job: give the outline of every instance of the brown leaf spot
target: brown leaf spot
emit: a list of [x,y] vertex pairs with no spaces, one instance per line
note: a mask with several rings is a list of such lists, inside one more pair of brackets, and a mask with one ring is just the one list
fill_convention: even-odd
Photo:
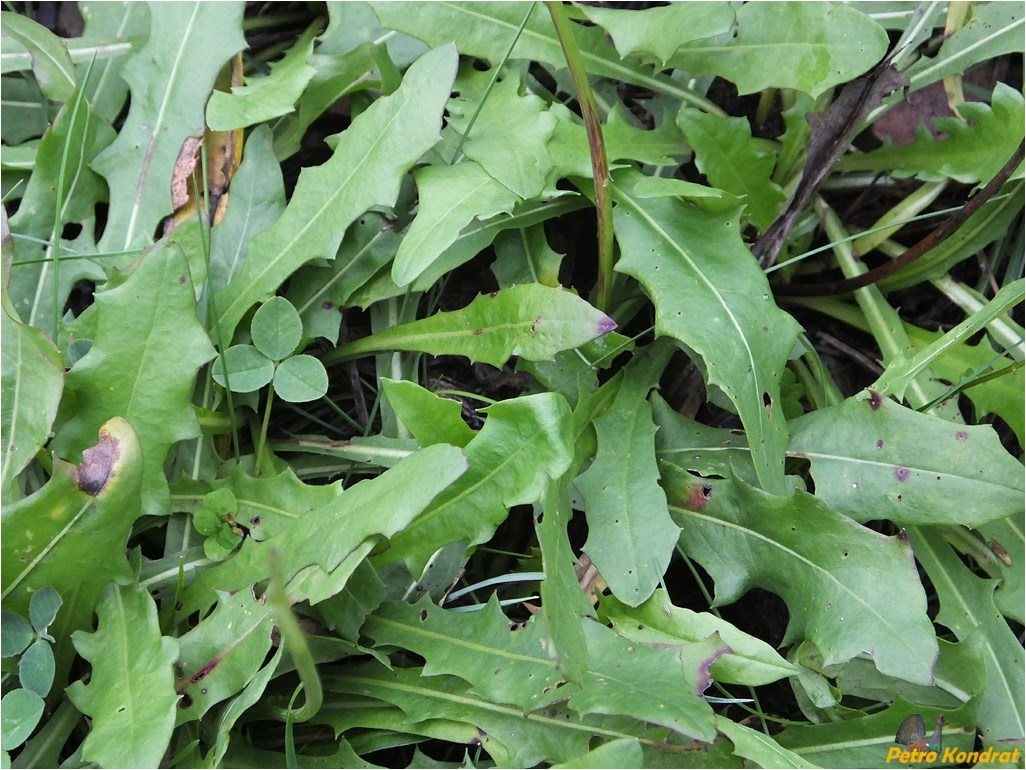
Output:
[[878,450],[883,448],[884,444],[884,440],[879,438],[876,442],[876,447]]
[[189,181],[196,168],[199,149],[202,143],[200,139],[195,137],[188,137],[183,143],[174,167],[171,185],[172,206],[175,211],[189,203],[190,192],[189,187]]
[[879,392],[870,390],[870,397],[868,402],[872,410],[876,410],[880,408],[883,399]]
[[1013,563],[1007,550],[1000,542],[992,539],[989,544],[991,550],[998,559],[1007,567],[1011,567]]
[[698,512],[702,511],[707,505],[712,496],[713,488],[710,484],[693,484],[688,486],[688,496],[682,505],[688,510]]
[[108,481],[114,474],[114,466],[121,454],[118,448],[119,441],[104,430],[100,430],[100,442],[95,446],[83,451],[83,461],[77,468],[77,483],[80,490],[90,495],[95,496],[102,492]]
[[331,301],[326,301],[322,303],[321,307],[325,310],[329,310],[333,309],[334,305]]

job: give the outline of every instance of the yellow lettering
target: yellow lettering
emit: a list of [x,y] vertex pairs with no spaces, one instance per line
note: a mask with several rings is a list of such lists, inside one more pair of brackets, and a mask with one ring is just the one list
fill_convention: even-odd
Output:
[[899,758],[903,750],[897,746],[891,746],[888,750],[888,752],[884,762],[889,762]]

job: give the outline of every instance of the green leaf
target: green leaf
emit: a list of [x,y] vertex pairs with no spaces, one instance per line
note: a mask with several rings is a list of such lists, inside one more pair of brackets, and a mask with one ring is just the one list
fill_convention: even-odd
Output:
[[[143,452],[143,512],[153,515],[166,513],[170,502],[163,462],[173,443],[201,435],[191,400],[197,369],[215,355],[212,347],[196,318],[196,301],[185,257],[176,245],[155,248],[140,261],[123,284],[96,294],[94,304],[76,320],[75,329],[93,328],[91,350],[67,373],[65,398],[77,399],[77,409],[59,429],[53,445],[64,456],[84,450],[100,425],[116,415],[126,418],[135,430]],[[171,339],[174,343],[173,353],[167,346]]]
[[6,693],[0,702],[0,713],[2,717],[2,750],[7,751],[12,751],[21,745],[33,732],[41,717],[45,704],[42,698],[31,690],[20,688]]
[[[54,248],[50,243],[55,235],[60,236],[65,225],[72,223],[83,225],[83,233],[74,244],[62,239],[61,254],[66,256],[69,249],[90,254],[95,251],[92,234],[97,205],[108,198],[104,180],[90,167],[96,156],[114,140],[115,133],[108,123],[93,112],[79,89],[71,101],[64,105],[40,141],[36,162],[17,212],[10,219],[11,232],[26,237],[17,239],[15,246],[17,262],[25,260],[49,260],[41,263],[20,265],[10,273],[10,295],[21,321],[42,330],[52,338],[57,338],[53,306],[54,284],[56,279],[58,304],[62,308],[75,283],[83,278],[98,281],[106,277],[100,267],[90,259],[62,260],[53,266]],[[64,175],[63,201],[59,203],[56,192]]]
[[49,631],[55,640],[56,686],[62,688],[74,654],[69,639],[72,631],[90,626],[97,598],[110,580],[132,580],[125,554],[126,541],[135,519],[140,515],[139,495],[142,466],[141,449],[132,427],[122,418],[114,418],[101,429],[98,445],[83,452],[83,462],[78,468],[56,459],[50,481],[33,495],[3,509],[2,583],[4,607],[27,615],[33,593],[46,586],[52,586],[65,600]]
[[711,683],[708,667],[730,649],[715,635],[700,643],[684,646],[659,647],[634,642],[618,635],[600,623],[584,620],[591,662],[589,674],[582,682],[581,691],[572,694],[570,706],[580,713],[620,714],[675,730],[686,736],[709,742],[715,737],[714,722],[715,716],[710,705],[699,697]]
[[264,122],[291,112],[297,100],[315,73],[315,69],[307,65],[307,60],[312,53],[314,38],[318,31],[317,27],[310,27],[292,46],[281,60],[270,65],[271,74],[262,78],[247,79],[247,86],[233,87],[230,95],[221,91],[213,91],[206,107],[206,119],[208,127],[214,131],[230,131]]
[[170,6],[158,4],[150,5],[151,33],[144,47],[124,62],[121,72],[131,91],[131,108],[117,139],[92,164],[107,179],[110,189],[110,211],[100,248],[113,251],[148,245],[160,219],[173,212],[169,185],[180,150],[187,137],[201,136],[204,129],[204,108],[222,65],[246,45],[241,30],[242,2],[215,3],[191,2]]
[[681,546],[708,571],[716,583],[716,606],[737,600],[751,586],[760,586],[779,595],[788,605],[790,616],[784,644],[804,637],[820,649],[826,665],[842,662],[865,652],[871,656],[882,673],[919,684],[931,684],[938,643],[926,611],[926,596],[913,566],[909,546],[903,539],[882,536],[825,507],[817,498],[799,491],[787,497],[770,495],[735,479],[718,480],[693,478],[664,463],[662,467],[672,510],[682,528]]
[[33,639],[33,630],[30,624],[21,616],[7,610],[1,610],[0,615],[0,642],[2,642],[2,657],[6,658],[16,656],[26,649]]
[[525,284],[479,296],[464,308],[393,327],[341,346],[322,358],[326,364],[388,350],[412,350],[438,355],[463,355],[474,361],[500,367],[514,355],[530,360],[550,360],[557,352],[575,348],[614,329],[615,322],[571,292],[536,284]]
[[589,657],[582,619],[594,616],[594,610],[580,586],[574,567],[575,558],[568,538],[567,527],[572,515],[567,484],[562,479],[549,482],[543,501],[542,516],[537,518],[535,525],[545,576],[540,588],[542,604],[542,617],[548,637],[549,655],[554,659],[568,681],[581,683],[588,666]]
[[887,171],[897,177],[914,176],[925,181],[953,180],[965,183],[986,182],[993,178],[1009,159],[1023,138],[1023,123],[1026,118],[1026,107],[1022,93],[999,81],[994,88],[991,104],[972,101],[958,105],[961,118],[939,117],[933,121],[934,128],[946,136],[939,140],[920,122],[915,141],[899,148],[891,145],[841,161],[839,169],[845,171]]
[[692,108],[684,108],[678,113],[677,122],[694,151],[696,167],[707,177],[710,185],[745,199],[747,217],[761,230],[766,229],[778,215],[785,196],[779,185],[772,181],[776,158],[770,153],[760,149],[753,139],[747,118],[723,118]]
[[76,88],[77,78],[71,60],[64,42],[46,28],[26,16],[17,13],[4,11],[0,15],[4,36],[16,41],[28,49],[32,56],[32,68],[41,89],[48,98],[55,101],[68,101]]
[[278,361],[285,359],[295,351],[301,340],[302,334],[302,323],[298,313],[289,301],[283,297],[273,297],[261,305],[252,317],[251,334],[254,346],[264,355],[273,360]]
[[150,28],[150,13],[147,3],[121,2],[91,3],[79,8],[84,21],[83,37],[89,39],[109,39],[118,41],[117,54],[101,60],[98,50],[96,62],[87,61],[77,65],[82,77],[92,63],[94,73],[85,85],[89,103],[98,115],[109,121],[114,121],[122,110],[129,90],[128,86],[120,74],[132,51],[142,47]]
[[240,694],[231,701],[222,713],[218,724],[217,735],[214,746],[207,758],[207,767],[219,767],[229,745],[231,729],[245,711],[257,703],[263,695],[269,681],[277,669],[285,646],[279,645],[277,651],[268,663],[250,678]]
[[511,630],[510,623],[494,598],[480,611],[463,613],[440,609],[426,597],[415,605],[387,601],[368,618],[361,632],[375,640],[375,646],[396,645],[416,653],[425,659],[424,676],[447,674],[458,676],[472,685],[471,693],[495,703],[513,704],[527,712],[566,698],[567,693],[556,687],[563,680],[560,671],[545,653],[543,625],[533,620],[522,628]]
[[63,601],[59,593],[51,586],[45,586],[33,592],[29,607],[29,615],[33,628],[38,635],[45,636],[47,629],[54,621]]
[[419,198],[419,207],[417,215],[401,242],[392,267],[392,280],[400,287],[405,286],[421,275],[458,237],[461,230],[474,219],[483,219],[502,213],[509,213],[518,199],[517,195],[494,178],[475,161],[464,161],[452,166],[430,166],[422,168],[415,174]]
[[825,724],[789,726],[775,738],[781,746],[820,767],[854,767],[885,766],[889,751],[895,748],[906,749],[895,744],[895,734],[905,718],[918,712],[931,729],[937,715],[944,716],[943,748],[954,753],[972,750],[976,737],[972,728],[975,706],[971,703],[956,710],[939,710],[908,702],[899,696],[890,707],[872,715]]
[[492,263],[491,270],[501,290],[518,284],[529,283],[539,283],[553,287],[559,286],[559,270],[564,255],[556,252],[549,245],[542,225],[499,233],[493,245],[497,259]]
[[735,21],[735,14],[729,3],[715,0],[711,2],[693,2],[672,4],[664,7],[622,10],[609,8],[583,6],[581,9],[587,18],[606,29],[621,57],[650,53],[663,66],[683,44],[728,32]]
[[631,767],[644,767],[644,763],[642,749],[636,739],[624,738],[607,742],[579,757],[551,766],[555,768],[607,768],[614,770]]
[[680,645],[700,642],[716,633],[731,650],[712,665],[710,672],[717,681],[757,686],[795,675],[796,669],[776,652],[769,644],[743,632],[735,626],[710,613],[699,613],[674,605],[664,591],[658,589],[653,596],[637,607],[632,608],[613,597],[603,596],[600,605],[602,617],[612,623],[612,629],[619,634],[642,643]]
[[281,169],[272,151],[270,128],[258,125],[248,137],[243,153],[243,159],[233,180],[226,211],[220,222],[215,224],[210,233],[210,261],[208,290],[214,293],[222,291],[231,281],[247,258],[250,241],[276,222],[285,208],[285,195]]
[[22,686],[45,698],[49,692],[55,676],[55,660],[50,643],[43,639],[38,639],[20,656],[18,668],[18,677]]
[[956,643],[938,639],[940,653],[934,673],[934,685],[927,687],[912,684],[880,674],[870,660],[859,657],[838,666],[827,667],[822,665],[821,656],[806,655],[805,644],[798,650],[801,666],[823,674],[836,682],[835,692],[860,698],[890,703],[898,696],[922,705],[954,709],[974,700],[986,687],[986,674],[983,657],[978,646],[960,642]]
[[775,305],[764,273],[739,236],[738,211],[711,213],[672,199],[637,199],[631,188],[640,175],[621,176],[612,189],[618,204],[613,214],[622,255],[616,269],[639,280],[656,305],[656,334],[675,338],[700,357],[708,385],[719,387],[736,407],[748,434],[759,438],[753,444],[753,457],[760,482],[766,490],[777,494],[784,490],[783,462],[788,432],[781,404],[779,385],[784,366],[801,329],[793,318]]
[[[455,243],[412,284],[412,291],[427,291],[442,276],[470,260],[491,244],[500,232],[516,228],[530,227],[551,218],[587,207],[588,201],[580,196],[561,197],[554,201],[536,201],[526,202],[515,208],[512,215],[498,215],[487,220],[473,222],[464,229]],[[352,304],[365,308],[382,299],[401,296],[407,292],[394,284],[388,271],[383,271],[365,286],[355,292],[350,299]]]
[[342,311],[350,297],[377,274],[387,278],[387,271],[378,272],[395,256],[401,238],[386,219],[379,213],[367,212],[348,229],[335,259],[326,268],[310,264],[304,265],[290,277],[287,295],[299,311],[304,323],[304,334],[309,337],[323,336],[334,345],[338,342]]
[[236,514],[239,509],[238,502],[229,487],[220,487],[205,495],[199,508],[193,513],[192,522],[196,530],[207,537],[203,544],[203,550],[208,559],[219,561],[224,559],[238,545],[242,538],[238,530]]
[[180,637],[178,658],[175,664],[175,692],[183,697],[177,715],[178,725],[200,719],[215,705],[241,691],[262,666],[272,643],[273,618],[265,603],[257,599],[251,589],[244,589],[232,594],[216,591],[217,606],[203,621]]
[[17,496],[13,487],[15,479],[47,441],[59,405],[64,383],[64,368],[59,352],[40,330],[18,323],[4,311],[2,333],[2,406],[0,410],[0,433],[3,437],[0,479],[0,488],[5,505]]
[[438,443],[446,443],[462,448],[474,438],[475,432],[462,420],[462,405],[459,401],[439,396],[412,382],[381,378],[381,383],[389,402],[399,418],[422,447]]
[[717,729],[735,745],[735,755],[743,757],[761,767],[786,768],[815,768],[819,766],[782,747],[771,737],[764,733],[734,722],[724,717],[717,717],[716,722]]
[[998,740],[1023,740],[1025,719],[1022,694],[1025,686],[1023,648],[995,605],[993,600],[996,581],[978,578],[956,555],[940,532],[914,528],[908,531],[917,559],[926,571],[937,592],[940,603],[937,622],[949,628],[961,642],[969,644],[982,652],[987,676],[987,686],[979,698],[977,724],[983,735]]
[[789,454],[809,459],[817,496],[828,506],[861,522],[886,518],[901,526],[929,524],[964,524],[971,527],[1023,511],[1023,468],[1002,446],[992,427],[959,425],[903,407],[890,399],[872,396],[864,402],[851,397],[839,405],[810,413],[792,422],[792,439]]
[[[230,389],[236,393],[247,393],[256,391],[268,384],[275,375],[275,367],[273,362],[251,345],[236,345],[229,348],[211,364],[211,376],[217,384]],[[227,369],[227,378],[224,374]]]
[[771,5],[749,4],[737,9],[736,29],[716,37],[684,44],[671,59],[669,66],[687,70],[691,76],[714,74],[734,82],[740,94],[754,93],[768,87],[793,88],[817,97],[835,86],[851,80],[867,71],[883,57],[887,50],[888,38],[883,28],[861,12],[841,4],[788,2]]
[[193,514],[193,524],[201,534],[209,535],[215,532],[225,520],[228,515],[234,516],[239,507],[238,502],[230,487],[221,487],[203,496],[200,506]]
[[228,339],[249,307],[270,295],[301,265],[315,258],[333,258],[347,227],[363,212],[376,205],[390,206],[395,202],[403,174],[438,141],[442,114],[455,73],[456,50],[446,45],[425,55],[410,67],[399,90],[376,101],[339,136],[331,159],[319,167],[304,169],[284,214],[273,226],[252,241],[249,255],[232,282],[216,298],[222,335]]
[[750,450],[744,432],[737,429],[713,428],[697,422],[676,411],[656,392],[650,396],[654,420],[659,429],[656,435],[656,457],[701,476],[728,477],[733,473],[748,483],[756,485],[757,481]]
[[[279,533],[260,542],[248,538],[237,555],[200,573],[183,594],[183,613],[208,605],[212,590],[239,591],[269,577],[267,554],[271,548],[281,554],[283,579],[289,581],[306,566],[317,565],[326,574],[339,569],[353,571],[381,536],[395,542],[395,535],[401,531],[443,491],[466,471],[466,459],[458,449],[445,445],[436,445],[416,452],[379,476],[359,483],[302,516],[283,524]],[[292,596],[294,602],[304,597]]]
[[598,451],[589,469],[577,479],[576,484],[584,498],[589,531],[584,549],[615,596],[630,606],[636,606],[648,599],[659,584],[669,564],[679,532],[667,509],[666,497],[658,482],[659,472],[656,462],[654,438],[656,430],[646,396],[655,387],[674,350],[666,339],[636,354],[628,368],[615,398],[607,410],[593,421],[597,435]]
[[[652,130],[644,130],[634,125],[626,108],[618,101],[612,107],[602,127],[603,139],[608,160],[615,169],[617,160],[629,159],[656,166],[676,165],[676,159],[689,154],[689,148],[674,120],[662,119]],[[588,179],[594,178],[586,129],[579,117],[558,102],[548,109],[559,120],[548,146],[559,176],[576,176]],[[682,7],[676,4],[667,8]]]
[[389,550],[377,557],[376,561],[387,563],[403,559],[412,574],[420,574],[427,561],[437,549],[462,538],[472,546],[487,541],[507,515],[509,507],[534,502],[541,497],[548,479],[557,478],[566,470],[572,458],[571,415],[565,400],[556,394],[544,393],[502,401],[488,408],[485,425],[465,448],[469,469],[459,480],[439,495],[438,499],[406,529],[391,539]]
[[1026,573],[1019,567],[1026,563],[1026,544],[1022,528],[1018,524],[1020,516],[1012,516],[981,526],[978,531],[988,543],[991,549],[998,552],[1003,548],[1011,564],[1002,563],[999,572],[999,583],[994,596],[995,604],[1005,616],[1016,620],[1021,623],[1025,622],[1026,608]]
[[179,647],[177,640],[161,636],[154,603],[146,590],[138,586],[117,586],[112,584],[105,589],[97,606],[98,626],[96,633],[77,632],[72,636],[75,646],[92,667],[89,685],[77,680],[67,690],[68,696],[81,712],[92,718],[91,729],[83,744],[83,760],[107,767],[156,767],[166,752],[174,726],[178,697],[175,693],[172,669]]
[[[461,90],[461,97],[450,104],[450,122],[458,131],[465,132],[471,116],[476,113],[476,120],[463,147],[464,154],[483,168],[485,172],[515,194],[511,196],[495,189],[494,213],[509,211],[518,196],[524,199],[536,197],[542,193],[554,164],[546,148],[557,121],[540,97],[530,93],[519,95],[519,79],[510,74],[497,82],[484,98],[483,107],[475,100],[466,98],[467,94]],[[479,80],[489,75],[471,70]],[[455,85],[459,91],[464,81],[462,77]]]
[[285,401],[292,403],[302,403],[316,400],[324,396],[328,388],[328,375],[321,361],[309,355],[296,355],[282,362],[275,371],[273,383],[276,394]]
[[[384,27],[408,34],[433,46],[455,41],[461,54],[481,58],[492,64],[498,63],[510,46],[527,10],[523,4],[515,2],[498,2],[483,4],[472,2],[447,2],[434,4],[431,14],[421,14],[423,6],[416,2],[370,2],[371,6]],[[574,30],[574,36],[590,74],[640,85],[656,91],[694,100],[694,94],[663,75],[655,75],[650,68],[622,60],[607,40],[602,28],[577,25]],[[564,54],[549,17],[536,8],[531,14],[511,53],[511,59],[531,59],[560,68],[567,66]]]
[[15,146],[21,145],[25,142],[38,139],[47,129],[49,121],[48,104],[34,80],[11,76],[0,77],[5,98],[0,103],[0,135],[5,143]]
[[991,2],[972,5],[969,21],[944,40],[937,54],[932,57],[924,56],[909,67],[910,90],[916,90],[949,75],[964,73],[972,66],[987,59],[996,58],[1004,54],[1023,52],[1024,9],[1016,3],[995,3]]
[[[328,55],[323,42],[318,47],[317,52],[308,57],[306,62],[315,72],[301,95],[294,111],[274,123],[274,154],[283,161],[300,150],[303,138],[311,124],[333,105],[347,95],[365,89],[378,87],[380,79],[376,72],[377,64],[375,58],[378,47],[369,42],[380,37],[380,33],[349,50],[340,50]],[[394,41],[388,40],[389,47]]]
[[[1000,416],[1015,433],[1021,445],[1026,444],[1026,427],[1023,422],[1026,411],[1026,373],[1021,367],[1016,371],[1008,371],[996,378],[967,388],[963,391],[974,405],[978,419],[994,413]],[[934,377],[958,387],[972,377],[1004,368],[1013,362],[1007,356],[999,354],[988,340],[982,340],[974,345],[964,343],[951,347],[941,356],[931,361],[930,370]],[[942,338],[944,331],[929,332],[911,324],[905,324],[905,330],[916,349],[920,350]]]
[[[689,759],[688,749],[667,739],[666,730],[647,729],[634,719],[582,718],[564,708],[554,706],[526,714],[518,707],[492,703],[468,693],[466,684],[456,677],[446,676],[423,677],[417,668],[397,668],[390,670],[376,664],[350,668],[344,675],[325,676],[325,688],[331,691],[372,698],[397,705],[423,725],[426,720],[446,720],[470,725],[482,748],[492,756],[507,757],[503,764],[509,767],[532,767],[544,761],[555,762],[571,760],[585,753],[592,738],[611,739],[638,737],[647,752],[662,747],[668,752],[660,757],[664,763],[668,757],[680,761]],[[657,760],[652,766],[667,766]],[[374,700],[368,705],[379,705]]]

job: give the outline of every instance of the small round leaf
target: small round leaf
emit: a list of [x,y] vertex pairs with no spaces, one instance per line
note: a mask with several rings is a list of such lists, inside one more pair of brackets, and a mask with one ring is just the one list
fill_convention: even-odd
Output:
[[23,687],[33,691],[44,698],[48,694],[55,675],[55,661],[50,644],[42,638],[35,642],[24,652],[19,661],[19,679]]
[[34,592],[30,600],[29,615],[34,630],[39,634],[45,634],[46,630],[56,617],[58,611],[64,602],[58,592],[51,586],[46,586]]
[[[274,363],[251,345],[237,345],[230,348],[212,364],[212,375],[215,382],[223,387],[229,387],[233,392],[244,393],[255,391],[269,383],[274,375]],[[228,372],[227,383],[223,374],[226,367]]]
[[37,693],[23,688],[19,688],[4,695],[0,704],[0,721],[2,725],[0,745],[4,751],[10,751],[18,747],[29,737],[36,726],[42,714],[44,706],[44,701]]
[[316,358],[306,355],[298,355],[282,362],[274,373],[274,390],[282,400],[294,403],[306,402],[320,398],[327,392],[328,382],[327,373],[322,363]]
[[302,334],[302,323],[299,313],[289,301],[282,297],[272,297],[259,308],[254,315],[251,326],[251,337],[256,348],[269,358],[278,361],[285,359],[295,351],[301,340]]
[[4,610],[0,612],[0,649],[2,649],[2,658],[12,657],[22,652],[30,643],[33,637],[32,628],[24,618],[12,612]]

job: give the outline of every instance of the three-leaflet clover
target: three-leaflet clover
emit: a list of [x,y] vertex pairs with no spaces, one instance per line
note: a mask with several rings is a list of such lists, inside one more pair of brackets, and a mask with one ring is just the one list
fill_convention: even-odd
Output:
[[293,355],[302,341],[302,322],[298,312],[288,300],[282,297],[272,297],[255,312],[251,325],[252,344],[240,344],[229,348],[212,364],[212,376],[218,384],[237,393],[248,393],[270,384],[281,399],[294,403],[306,402],[320,398],[327,392],[328,380],[325,368],[317,358],[303,354]]

